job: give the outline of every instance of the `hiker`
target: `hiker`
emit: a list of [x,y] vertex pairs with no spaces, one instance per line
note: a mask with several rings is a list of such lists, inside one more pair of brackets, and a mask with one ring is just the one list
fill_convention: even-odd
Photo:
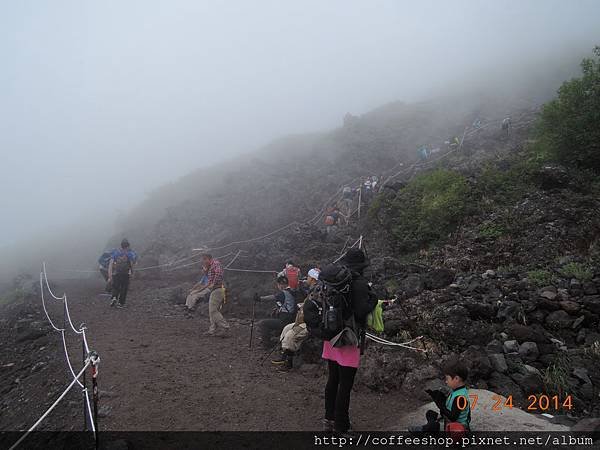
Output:
[[327,208],[325,215],[325,223],[328,235],[329,234],[336,232],[337,230],[340,217],[346,217],[340,212],[338,207],[334,205]]
[[206,266],[202,266],[200,279],[192,288],[186,299],[185,305],[187,317],[189,318],[193,317],[193,313],[198,300],[203,299],[210,295],[210,291],[208,288],[208,269]]
[[295,319],[296,309],[296,301],[289,287],[289,281],[287,277],[283,276],[277,276],[276,285],[278,291],[276,294],[258,297],[259,301],[275,301],[276,305],[272,313],[272,317],[268,319],[264,319],[258,324],[261,331],[263,346],[268,349],[271,348],[271,337],[274,335],[280,335],[285,325],[292,323]]
[[207,283],[205,288],[210,292],[208,309],[210,324],[208,331],[204,334],[210,336],[215,335],[219,328],[224,332],[229,330],[230,326],[224,318],[220,311],[225,299],[224,272],[222,265],[218,260],[213,258],[210,253],[204,253],[202,256],[203,265],[206,269],[207,277]]
[[419,158],[423,161],[429,158],[430,155],[429,152],[428,148],[425,146],[423,146],[418,149]]
[[481,119],[477,118],[478,119],[475,119],[472,126],[476,129],[480,129],[482,125],[482,123]]
[[343,434],[349,433],[352,429],[349,417],[350,396],[360,358],[360,341],[364,341],[364,334],[367,316],[377,305],[377,298],[362,273],[369,264],[362,249],[350,249],[338,265],[326,265],[318,276],[322,286],[319,297],[305,300],[303,308],[304,317],[309,333],[324,340],[322,357],[328,361],[328,378],[325,390],[325,417],[323,421],[323,431],[333,431]]
[[445,383],[452,390],[447,396],[442,392],[438,390],[425,390],[432,398],[439,409],[441,415],[444,420],[444,431],[455,434],[463,434],[470,431],[471,411],[469,392],[465,385],[468,374],[468,370],[464,362],[457,358],[452,358],[443,365],[442,369],[445,379]]
[[354,201],[354,191],[350,186],[346,186],[343,188],[341,204],[342,203],[345,216],[346,220],[346,226],[349,222],[349,219],[352,213],[352,209]]
[[98,260],[99,268],[99,270],[105,282],[107,282],[109,277],[108,274],[108,270],[111,259],[112,253],[114,252],[114,248],[113,250],[108,250],[102,253]]
[[300,285],[301,270],[293,264],[291,260],[286,263],[285,267],[279,274],[279,276],[285,276],[288,280],[288,284],[290,289],[294,290],[298,290]]
[[130,248],[130,244],[127,239],[123,239],[121,243],[120,249],[116,249],[112,252],[108,270],[108,282],[112,287],[112,296],[110,306],[117,306],[119,309],[125,307],[126,299],[129,286],[130,278],[133,274],[133,267],[137,259],[136,253]]
[[459,140],[458,136],[454,136],[451,140],[449,146],[454,149],[458,148],[460,144],[460,140]]
[[378,184],[379,180],[377,176],[376,177],[375,175],[371,177],[371,188],[373,192],[376,192],[376,188]]
[[[286,325],[283,329],[280,336],[281,348],[281,352],[271,361],[274,365],[278,365],[283,370],[290,370],[293,366],[293,359],[294,355],[300,348],[303,342],[308,335],[304,321],[304,317],[302,308],[302,304],[299,304],[295,320],[294,322]],[[306,283],[309,289],[308,296],[313,295],[314,290],[318,287],[319,270],[313,267],[308,273]]]
[[510,117],[506,117],[502,122],[502,130],[505,130],[508,136],[509,133],[510,135],[510,130],[512,127],[512,122]]

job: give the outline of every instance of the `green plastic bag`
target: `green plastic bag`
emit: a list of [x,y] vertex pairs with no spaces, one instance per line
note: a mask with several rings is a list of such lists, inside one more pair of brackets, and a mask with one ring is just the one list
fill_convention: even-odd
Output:
[[367,326],[377,332],[384,332],[383,311],[382,305],[383,301],[379,300],[374,310],[368,315],[367,320]]

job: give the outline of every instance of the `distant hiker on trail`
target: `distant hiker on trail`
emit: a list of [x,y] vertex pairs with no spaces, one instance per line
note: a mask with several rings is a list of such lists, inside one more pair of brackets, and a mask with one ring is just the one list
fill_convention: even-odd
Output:
[[290,259],[286,264],[285,268],[279,273],[279,276],[283,276],[287,278],[290,289],[294,290],[298,290],[300,285],[300,281],[301,273],[300,269],[294,265]]
[[419,158],[423,161],[428,159],[430,155],[430,154],[429,150],[427,146],[423,146],[418,149]]
[[454,149],[456,149],[458,148],[460,144],[460,140],[459,140],[458,136],[454,136],[450,141],[450,142],[449,146]]
[[445,377],[445,383],[451,390],[450,394],[446,396],[444,393],[438,390],[426,390],[438,407],[445,424],[444,428],[446,432],[461,434],[470,431],[471,411],[469,392],[465,385],[468,374],[468,370],[464,362],[456,358],[452,358],[443,365],[442,370]]
[[188,296],[187,296],[185,304],[187,316],[189,318],[193,317],[193,312],[195,309],[196,304],[200,299],[204,299],[209,296],[211,291],[208,288],[208,269],[206,266],[202,266],[200,279],[192,288]]
[[[282,370],[288,370],[293,368],[293,359],[294,355],[300,348],[303,342],[308,335],[302,309],[302,304],[299,304],[295,322],[285,325],[280,335],[281,351],[271,362],[275,365],[280,366]],[[308,272],[307,283],[309,290],[308,296],[312,295],[318,284],[319,270],[314,268]]]
[[327,208],[325,215],[325,223],[328,235],[329,234],[336,232],[339,224],[340,217],[345,217],[339,210],[338,206],[331,206]]
[[379,178],[376,176],[372,176],[371,179],[371,188],[373,192],[376,192],[377,184],[378,186]]
[[112,252],[108,270],[108,282],[112,287],[112,297],[110,306],[117,306],[119,309],[125,307],[126,299],[129,286],[130,278],[133,274],[133,267],[136,263],[137,257],[136,253],[130,249],[130,245],[127,239],[123,239],[121,243],[121,249],[116,249]]
[[277,294],[258,297],[259,301],[275,301],[276,305],[272,313],[272,318],[262,320],[259,324],[259,328],[261,332],[263,346],[267,349],[272,348],[271,339],[273,335],[280,335],[285,325],[294,322],[296,313],[296,300],[290,288],[288,279],[284,276],[277,276],[276,285],[278,290]]
[[510,133],[510,131],[512,127],[512,122],[510,117],[506,117],[502,122],[502,130],[505,130],[508,136]]
[[322,357],[328,361],[328,378],[325,390],[325,417],[323,421],[323,431],[333,431],[344,434],[351,431],[349,412],[350,397],[360,358],[360,346],[364,339],[367,316],[377,306],[377,298],[362,273],[369,264],[362,249],[350,249],[338,265],[328,265],[318,274],[322,287],[319,297],[307,299],[304,303],[304,318],[310,334],[324,339]]
[[225,299],[224,272],[221,262],[213,258],[211,254],[206,253],[202,255],[203,265],[206,269],[208,278],[206,288],[210,292],[208,309],[210,324],[208,331],[204,334],[211,336],[215,334],[220,327],[224,331],[229,330],[230,326],[224,318],[220,311]]
[[343,209],[346,220],[346,226],[348,223],[349,219],[351,215],[354,202],[354,190],[349,186],[344,186],[342,193],[342,198],[341,202],[343,206],[342,210]]
[[482,123],[481,119],[478,118],[474,120],[473,125],[472,125],[474,129],[480,129],[482,125]]

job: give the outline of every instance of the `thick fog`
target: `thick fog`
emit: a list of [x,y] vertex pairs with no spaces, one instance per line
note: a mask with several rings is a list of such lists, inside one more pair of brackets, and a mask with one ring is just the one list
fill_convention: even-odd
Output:
[[599,40],[600,1],[585,1],[399,1],[321,1],[238,1],[216,2],[189,0],[156,1],[142,0],[88,2],[51,0],[2,2],[0,6],[0,148],[1,155],[0,198],[1,222],[0,247],[42,234],[50,239],[53,231],[64,225],[94,222],[108,234],[116,214],[136,204],[150,190],[195,169],[256,148],[281,135],[338,127],[345,112],[360,114],[392,100],[416,100],[447,89],[460,79],[480,79],[527,62],[546,61],[567,48],[588,53]]

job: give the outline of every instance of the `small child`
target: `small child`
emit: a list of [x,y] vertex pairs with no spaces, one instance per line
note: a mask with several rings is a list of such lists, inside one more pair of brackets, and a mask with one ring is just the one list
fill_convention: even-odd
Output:
[[465,364],[459,359],[451,359],[443,365],[442,369],[445,377],[445,383],[452,390],[448,396],[438,390],[425,390],[431,396],[438,407],[441,415],[444,419],[445,425],[444,430],[453,432],[470,431],[471,412],[471,408],[468,389],[466,388],[465,383],[468,376],[468,370]]

